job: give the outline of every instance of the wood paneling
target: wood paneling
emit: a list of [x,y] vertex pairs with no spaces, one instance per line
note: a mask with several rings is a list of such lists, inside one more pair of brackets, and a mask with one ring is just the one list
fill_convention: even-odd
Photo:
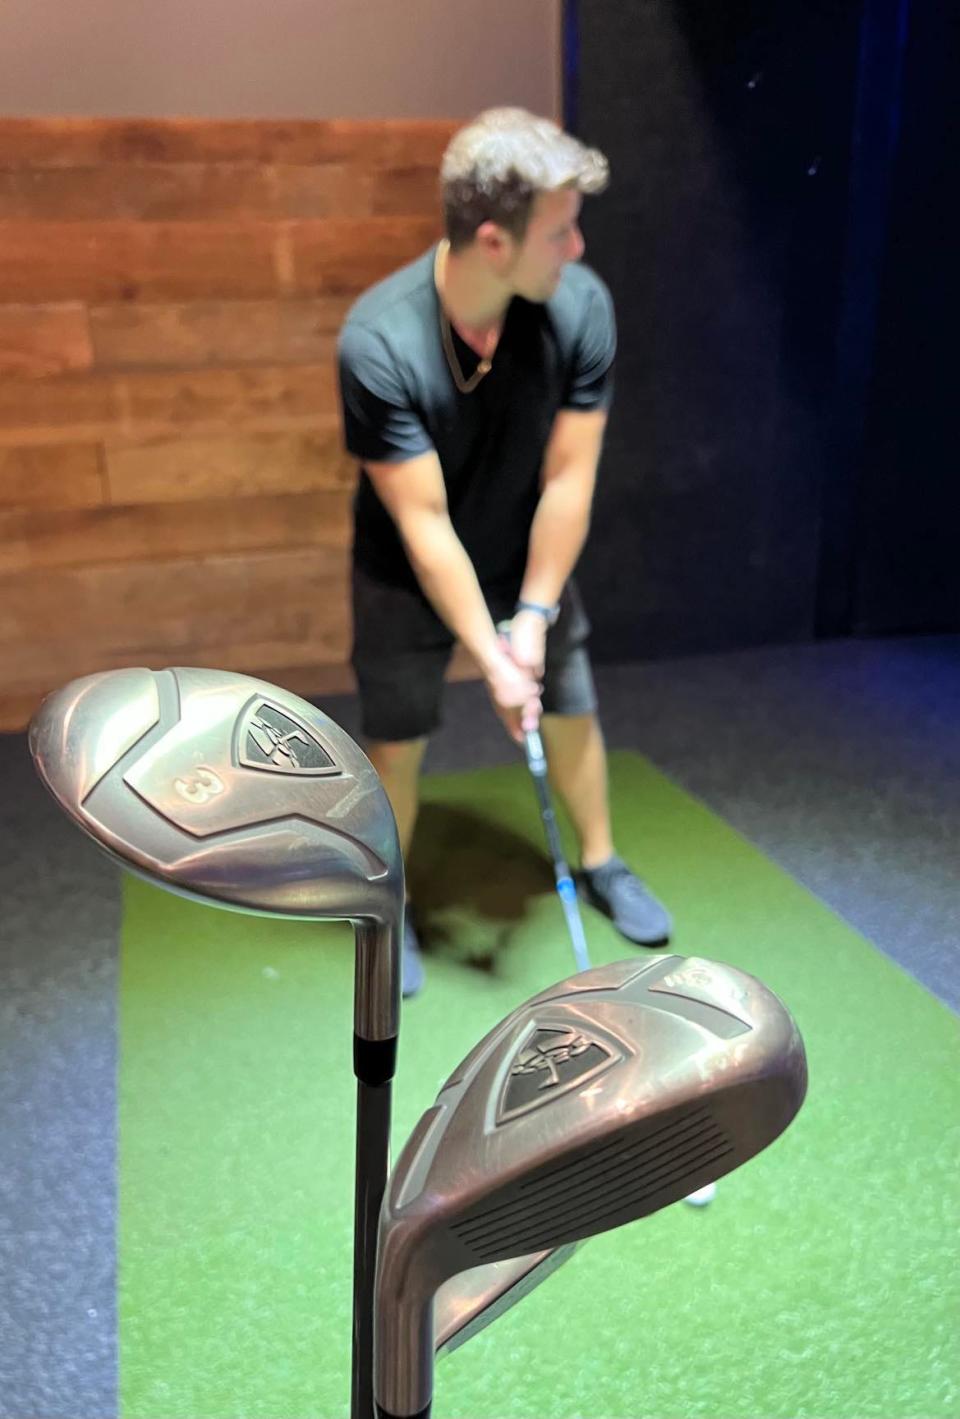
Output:
[[173,502],[63,509],[37,508],[0,508],[0,575],[44,567],[79,566],[121,561],[165,560],[174,546],[180,555],[202,558],[214,547],[219,554],[276,548],[331,547],[344,551],[350,528],[350,499],[345,492],[310,492],[297,494],[193,500],[186,516],[182,505]]
[[141,303],[92,307],[89,312],[90,337],[95,360],[101,368],[191,367],[215,364],[314,363],[333,360],[337,331],[354,297],[347,295],[322,298],[257,301],[200,301],[189,303],[157,304]]
[[79,442],[121,435],[130,438],[205,433],[300,430],[328,426],[338,411],[335,374],[332,365],[314,365],[164,371],[109,375],[68,376],[47,380],[0,380],[0,446]]
[[331,218],[349,219],[372,216],[423,216],[440,212],[440,200],[436,166],[360,170],[346,165],[334,166],[277,166],[271,170],[275,195],[275,210],[278,216],[306,219]]
[[93,303],[136,300],[266,296],[276,294],[278,285],[275,267],[276,232],[271,224],[226,222],[140,223],[133,221],[85,221],[81,222],[11,221],[0,224],[0,288],[9,300],[27,302],[78,300]]
[[[423,252],[440,233],[437,169],[454,123],[149,120],[0,119],[0,729],[21,728],[45,692],[82,673],[124,665],[207,664],[262,674],[307,694],[350,690],[348,570],[352,492],[357,470],[343,448],[335,371],[336,336],[348,308],[364,289]],[[476,673],[460,655],[451,674]]]
[[251,431],[280,431],[311,428],[338,415],[338,398],[333,364],[234,369],[212,369],[132,374],[117,378],[125,400],[125,428],[134,436]]
[[[0,577],[0,664],[11,683],[22,689],[31,683],[9,673],[16,662],[34,674],[49,662],[52,649],[55,668],[70,643],[72,674],[85,673],[86,655],[94,659],[106,653],[130,657],[150,651],[155,657],[187,652],[214,655],[224,645],[267,641],[272,637],[302,646],[299,663],[332,658],[343,651],[348,623],[345,550],[315,547],[293,551],[271,550],[230,556],[216,555],[26,571]],[[35,635],[38,625],[47,631],[42,644]]]
[[183,162],[179,163],[112,163],[96,167],[0,168],[0,221],[97,221],[134,220],[143,222],[308,219],[354,219],[375,216],[422,216],[440,207],[436,167],[361,169],[348,163],[305,165]]
[[[186,649],[176,657],[161,648],[141,649],[133,658],[125,651],[84,651],[80,657],[73,643],[56,647],[52,660],[59,670],[51,676],[47,664],[41,664],[30,690],[7,689],[0,697],[0,733],[23,728],[38,707],[44,695],[75,676],[134,664],[145,664],[158,669],[174,664],[207,665],[259,676],[309,698],[354,692],[355,678],[346,658],[349,645],[349,628],[343,627],[339,638],[326,648],[335,658],[303,662],[303,641],[288,642],[275,638],[260,642],[244,642],[217,647],[215,658],[208,653],[208,648]],[[450,682],[477,678],[476,666],[460,646],[454,651],[447,677]],[[4,674],[3,651],[0,647],[0,680]]]
[[[227,640],[212,647],[208,642],[198,646],[153,644],[140,639],[113,647],[93,644],[90,640],[48,641],[49,653],[45,658],[29,650],[10,661],[7,648],[0,644],[0,677],[5,689],[0,701],[0,732],[23,728],[43,696],[74,678],[99,671],[138,665],[159,669],[178,665],[233,670],[261,676],[303,694],[339,693],[353,689],[353,675],[346,658],[349,652],[349,630],[347,626],[306,644],[301,634],[288,638],[267,634],[260,639]],[[15,678],[21,672],[27,677],[22,683]]]
[[0,167],[72,167],[121,162],[248,162],[264,164],[306,164],[347,163],[358,168],[422,166],[436,167],[457,124],[438,120],[342,120],[324,121],[163,119],[147,120],[73,118],[31,119],[0,118]]
[[43,689],[32,689],[28,691],[15,691],[5,685],[0,696],[0,733],[15,732],[23,729],[27,724],[41,703],[45,693],[58,686],[52,683]]
[[175,502],[184,503],[215,498],[240,497],[308,491],[352,491],[356,476],[355,465],[342,449],[339,424],[332,424],[329,430],[310,434],[255,435],[204,439],[161,439],[130,445],[108,444],[105,451],[108,498],[112,503],[126,504]]
[[441,233],[439,217],[424,218],[373,218],[362,221],[339,220],[320,222],[303,221],[288,224],[285,233],[292,259],[292,292],[309,294],[359,292],[422,253]]
[[39,378],[71,371],[89,369],[94,361],[87,311],[79,304],[36,306],[0,305],[0,377],[15,376]]
[[64,222],[130,220],[160,222],[179,220],[244,220],[272,218],[278,215],[270,169],[251,164],[116,164],[102,166],[0,170],[0,220]]
[[36,380],[16,379],[0,379],[0,447],[10,447],[64,443],[92,442],[103,438],[121,426],[123,409],[117,378],[92,372],[88,374],[68,375]]
[[[291,222],[278,226],[268,223],[191,222],[177,223],[95,222],[4,222],[0,228],[0,288],[12,302],[34,302],[81,300],[92,304],[123,301],[261,297],[283,293],[358,293],[422,251],[440,235],[439,218],[393,218]],[[287,274],[286,252],[293,255],[293,284]]]
[[[308,665],[289,663],[285,657],[295,658],[303,649],[299,643],[290,644],[271,640],[263,643],[229,645],[219,649],[215,658],[205,654],[186,653],[180,657],[180,662],[187,665],[203,665],[255,675],[310,698],[352,692],[356,687],[351,667],[342,659],[326,662],[313,661]],[[80,674],[141,664],[157,669],[165,668],[173,664],[168,654],[141,654],[133,658],[126,654],[99,657],[96,663],[84,662],[79,669],[73,669],[69,657],[72,650],[67,646],[57,660],[60,670],[27,690],[5,689],[0,698],[0,733],[22,730],[39,707],[45,695]],[[0,655],[0,680],[3,676],[3,661]]]
[[0,507],[95,507],[104,501],[106,485],[101,448],[95,444],[65,445],[61,446],[26,448],[22,447],[0,448]]

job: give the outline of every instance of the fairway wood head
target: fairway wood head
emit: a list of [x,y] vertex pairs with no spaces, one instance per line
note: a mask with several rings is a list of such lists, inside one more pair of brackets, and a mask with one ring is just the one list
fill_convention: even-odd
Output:
[[132,668],[99,673],[70,683],[45,699],[30,725],[29,743],[39,776],[70,818],[123,866],[172,891],[211,905],[270,915],[353,920],[357,928],[357,1034],[371,1041],[396,1036],[399,1001],[399,955],[404,893],[403,868],[392,810],[372,765],[347,733],[305,700],[269,683],[231,672],[186,667],[159,671]]
[[737,1167],[772,1142],[795,1116],[806,1091],[806,1064],[802,1041],[789,1011],[759,981],[739,970],[697,958],[658,956],[645,963],[627,961],[581,973],[527,1002],[489,1033],[451,1075],[433,1107],[422,1117],[396,1164],[381,1211],[376,1312],[375,1391],[382,1415],[413,1416],[428,1408],[432,1391],[433,1297],[447,1279],[482,1264],[561,1247],[656,1211]]

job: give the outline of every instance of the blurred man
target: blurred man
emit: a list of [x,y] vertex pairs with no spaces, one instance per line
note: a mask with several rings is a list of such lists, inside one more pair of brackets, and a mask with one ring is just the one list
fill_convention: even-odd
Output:
[[[487,111],[455,135],[442,160],[440,176],[446,239],[365,293],[348,313],[339,341],[340,388],[347,449],[361,462],[353,553],[353,654],[368,752],[393,805],[405,854],[409,848],[417,811],[419,775],[428,735],[438,725],[444,675],[455,640],[462,641],[482,673],[492,705],[515,740],[540,720],[552,775],[579,839],[582,891],[634,943],[659,946],[670,937],[670,916],[614,850],[608,806],[606,758],[586,644],[589,627],[571,576],[587,535],[596,474],[613,390],[615,323],[610,294],[596,274],[581,264],[585,244],[578,224],[583,198],[607,187],[608,161],[547,120],[510,107]],[[404,959],[404,995],[416,993],[424,974],[408,910]],[[512,623],[508,642],[496,630],[502,620]]]

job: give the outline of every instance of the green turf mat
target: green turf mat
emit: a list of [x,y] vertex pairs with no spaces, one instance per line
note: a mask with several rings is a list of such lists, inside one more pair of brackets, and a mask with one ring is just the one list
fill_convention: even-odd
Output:
[[[716,1202],[700,1212],[682,1204],[587,1244],[532,1296],[437,1367],[436,1416],[732,1417],[957,1416],[958,1410],[957,1170],[960,1096],[956,1018],[736,832],[635,755],[612,755],[612,802],[619,850],[636,863],[676,915],[675,949],[731,962],[758,975],[791,1006],[808,1045],[811,1091],[798,1119],[775,1145],[720,1184]],[[353,1148],[352,933],[347,926],[281,922],[203,909],[128,878],[122,948],[120,1104],[120,1384],[125,1419],[331,1419],[348,1411]],[[404,1009],[395,1105],[396,1147],[473,1042],[519,1002],[573,969],[530,785],[522,766],[428,779],[410,876],[429,927],[426,992]],[[604,919],[584,912],[595,964],[634,954]]]

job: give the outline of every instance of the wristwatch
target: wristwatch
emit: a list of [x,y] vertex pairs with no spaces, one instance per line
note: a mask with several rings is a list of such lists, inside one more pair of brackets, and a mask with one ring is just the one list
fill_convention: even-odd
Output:
[[549,628],[554,626],[560,614],[560,603],[550,606],[544,605],[540,603],[519,599],[515,607],[515,613],[521,611],[528,611],[536,613],[544,617]]

